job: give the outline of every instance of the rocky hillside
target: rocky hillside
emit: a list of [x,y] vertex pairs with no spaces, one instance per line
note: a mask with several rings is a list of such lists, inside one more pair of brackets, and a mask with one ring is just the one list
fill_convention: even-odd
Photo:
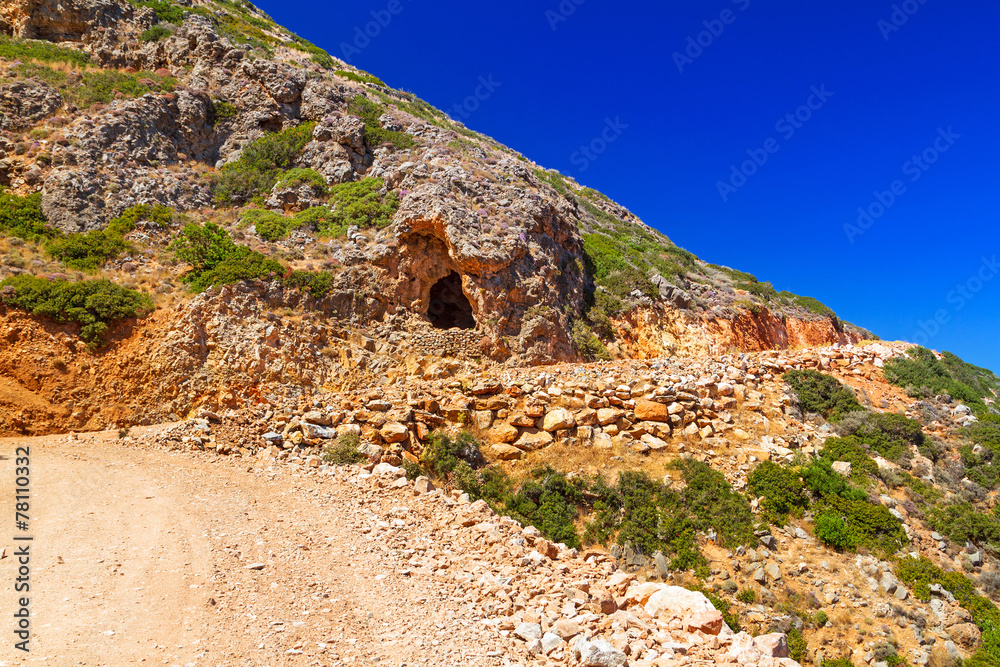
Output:
[[[375,77],[352,68],[278,26],[248,3],[219,1],[180,6],[161,0],[134,3],[77,0],[54,7],[44,2],[7,2],[0,9],[0,30],[9,35],[0,46],[0,108],[3,132],[0,178],[14,196],[40,199],[18,203],[41,207],[32,229],[19,235],[41,243],[36,252],[8,247],[3,272],[59,273],[122,269],[124,283],[166,293],[184,277],[186,269],[165,249],[185,224],[218,223],[236,242],[277,263],[237,267],[241,277],[264,279],[271,273],[300,270],[320,276],[324,287],[309,286],[319,309],[353,321],[390,323],[407,333],[457,327],[477,332],[473,356],[521,364],[571,359],[774,348],[860,340],[871,335],[843,323],[819,301],[777,291],[751,275],[702,262],[610,200],[457,123],[413,95],[390,89]],[[116,249],[80,244],[136,205],[163,205],[175,212],[169,219],[127,228]],[[199,290],[233,280],[233,271],[198,281]]]
[[[405,575],[434,579],[462,559],[459,591],[498,647],[516,641],[518,660],[591,665],[767,664],[1000,665],[1000,522],[996,511],[1000,378],[955,357],[901,343],[882,343],[811,298],[779,291],[752,275],[697,259],[609,198],[465,127],[411,94],[395,90],[282,28],[243,0],[0,0],[0,436],[119,429],[121,440],[226,462],[231,456],[263,474],[327,479],[360,488],[378,511],[357,525],[368,538],[389,537],[404,523],[461,524],[440,554],[424,537],[393,554]],[[128,427],[171,422],[136,441]],[[399,495],[428,501],[397,513]],[[483,560],[503,573],[481,581]]]

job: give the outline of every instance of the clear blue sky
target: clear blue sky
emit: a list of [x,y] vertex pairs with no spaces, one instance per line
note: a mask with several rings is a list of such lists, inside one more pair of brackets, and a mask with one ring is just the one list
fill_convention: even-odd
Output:
[[[692,0],[682,3],[593,0],[510,0],[488,3],[448,0],[372,0],[337,2],[263,0],[260,6],[282,24],[340,57],[350,44],[349,62],[444,109],[470,126],[612,197],[702,259],[748,271],[780,289],[819,298],[845,318],[887,339],[914,340],[1000,372],[1000,267],[991,263],[1000,253],[1000,49],[996,40],[1000,4],[989,0],[910,0],[903,2],[855,0],[818,4],[772,0]],[[452,109],[477,92],[481,77],[495,83],[460,113]],[[387,25],[367,27],[375,35],[367,44],[356,36],[374,16]],[[618,127],[604,146],[598,139],[609,120]],[[859,206],[872,214],[858,225]],[[751,176],[731,174],[733,165]]]

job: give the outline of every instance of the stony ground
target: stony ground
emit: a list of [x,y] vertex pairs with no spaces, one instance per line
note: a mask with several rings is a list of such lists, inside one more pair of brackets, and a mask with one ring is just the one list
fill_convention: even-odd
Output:
[[[32,458],[32,611],[34,623],[30,657],[18,656],[7,632],[0,643],[0,664],[99,665],[163,664],[168,665],[499,665],[518,660],[517,645],[483,626],[462,593],[456,594],[458,570],[437,572],[425,566],[400,567],[408,546],[434,543],[436,551],[422,552],[426,561],[455,559],[452,528],[413,520],[407,511],[396,510],[406,529],[390,538],[378,525],[396,507],[420,502],[409,491],[377,494],[337,478],[298,473],[284,468],[250,474],[244,461],[122,446],[113,432],[78,438],[52,437],[0,441],[3,516],[13,525],[13,448],[30,445]],[[0,559],[0,577],[9,583],[16,574],[15,558]],[[7,586],[0,607],[6,619],[13,613],[13,594]]]

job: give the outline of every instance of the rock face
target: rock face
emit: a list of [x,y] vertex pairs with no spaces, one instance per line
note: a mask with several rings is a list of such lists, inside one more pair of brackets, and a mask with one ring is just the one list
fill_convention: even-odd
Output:
[[0,85],[0,129],[7,130],[23,128],[51,115],[64,103],[58,91],[41,82],[28,80],[16,82],[11,84]]

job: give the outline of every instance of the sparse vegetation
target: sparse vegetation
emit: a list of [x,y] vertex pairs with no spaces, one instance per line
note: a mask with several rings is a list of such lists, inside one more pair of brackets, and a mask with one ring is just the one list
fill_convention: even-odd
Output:
[[247,145],[243,150],[238,160],[224,166],[217,175],[214,185],[215,200],[220,205],[231,205],[247,202],[270,191],[286,170],[292,167],[294,162],[311,138],[314,123],[310,122],[275,133],[269,133]]
[[282,275],[285,271],[281,264],[245,246],[238,245],[232,240],[227,231],[214,223],[199,224],[191,223],[184,227],[180,235],[171,246],[178,258],[193,267],[182,279],[195,291],[203,291],[215,285],[231,284],[243,280],[259,280]]
[[852,391],[833,377],[813,370],[792,370],[782,377],[792,388],[798,397],[801,408],[804,413],[817,413],[830,422],[837,422],[848,413],[864,410]]
[[382,179],[367,177],[359,181],[340,184],[332,187],[330,191],[328,217],[324,214],[313,221],[319,234],[334,237],[346,234],[348,228],[353,225],[363,229],[387,227],[392,222],[392,218],[399,206],[399,199],[395,192],[386,189]]
[[946,394],[955,400],[965,403],[979,416],[991,413],[982,398],[996,399],[1000,393],[1000,379],[991,371],[966,363],[953,354],[945,352],[939,360],[931,350],[917,346],[907,351],[909,358],[899,357],[888,360],[884,367],[885,376],[888,381],[915,394],[924,388],[932,395]]
[[321,457],[324,461],[333,465],[343,466],[359,462],[365,457],[357,450],[360,444],[360,437],[358,433],[349,430],[343,432],[336,440],[327,445],[323,452]]
[[54,238],[45,245],[46,251],[51,257],[60,261],[68,267],[86,271],[95,271],[106,262],[116,258],[131,247],[124,237],[134,230],[139,221],[148,220],[163,228],[170,223],[174,215],[173,209],[160,205],[143,204],[129,208],[117,217],[111,220],[105,228],[84,233],[76,233]]
[[335,71],[336,75],[349,80],[361,83],[376,85],[383,87],[387,87],[385,83],[377,77],[365,72],[358,73],[344,70],[339,70]]
[[378,119],[384,113],[384,109],[377,104],[362,95],[357,95],[348,106],[348,112],[361,118],[365,125],[365,142],[371,148],[376,148],[385,144],[389,144],[399,150],[409,149],[416,145],[414,137],[403,132],[384,129]]
[[61,62],[80,66],[84,66],[92,63],[89,55],[79,50],[57,45],[53,42],[37,40],[24,40],[0,34],[0,58],[9,62],[20,61]]

